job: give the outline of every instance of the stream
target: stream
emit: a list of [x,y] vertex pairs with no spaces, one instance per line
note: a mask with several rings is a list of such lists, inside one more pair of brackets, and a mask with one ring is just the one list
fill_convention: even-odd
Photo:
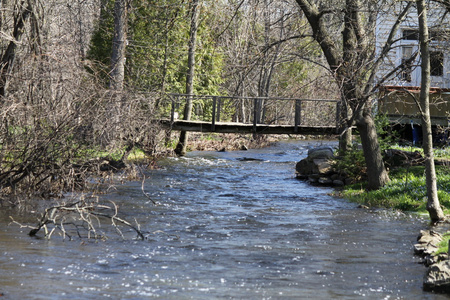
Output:
[[118,185],[100,198],[114,201],[125,218],[137,220],[143,230],[151,232],[146,240],[123,240],[117,235],[105,241],[69,241],[56,236],[50,240],[29,237],[26,229],[10,223],[9,216],[13,212],[0,210],[0,287],[1,299],[284,299],[445,299],[449,297],[421,291],[425,268],[413,254],[412,246],[420,230],[427,228],[427,218],[396,212],[376,209],[364,210],[345,200],[331,195],[334,189],[311,186],[295,178],[295,164],[307,155],[307,150],[325,142],[309,141],[286,141],[264,149],[226,152],[192,152],[182,158],[169,158],[160,160],[158,169],[146,171],[145,192],[160,205],[155,205],[142,193],[141,182],[131,181]]

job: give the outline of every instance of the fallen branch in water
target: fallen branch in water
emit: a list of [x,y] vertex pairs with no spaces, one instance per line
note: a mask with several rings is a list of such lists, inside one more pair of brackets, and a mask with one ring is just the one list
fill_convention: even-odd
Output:
[[67,238],[72,239],[74,234],[81,238],[85,237],[89,239],[107,239],[106,233],[100,231],[102,221],[109,220],[111,225],[120,236],[125,239],[123,232],[119,225],[124,226],[133,230],[141,241],[145,239],[143,232],[140,230],[139,225],[135,219],[135,225],[118,216],[118,207],[114,202],[110,201],[111,205],[103,205],[95,202],[89,203],[84,200],[81,200],[71,203],[54,206],[46,209],[43,214],[36,227],[25,226],[13,220],[13,222],[23,227],[32,228],[29,233],[30,236],[34,236],[42,229],[44,230],[46,239],[50,239],[53,234],[58,231],[62,234],[63,238]]

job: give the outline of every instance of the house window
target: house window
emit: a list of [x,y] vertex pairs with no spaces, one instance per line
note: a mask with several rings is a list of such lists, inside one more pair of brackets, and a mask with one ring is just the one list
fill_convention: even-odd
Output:
[[443,76],[443,69],[444,57],[443,52],[439,51],[433,51],[431,52],[430,53],[430,65],[431,71],[430,75],[433,76]]
[[408,30],[403,30],[403,35],[402,39],[405,40],[419,40],[419,32],[418,30],[406,29]]
[[411,46],[403,46],[402,49],[402,62],[401,79],[407,82],[411,82],[412,80],[412,63],[411,58],[413,54],[413,47]]

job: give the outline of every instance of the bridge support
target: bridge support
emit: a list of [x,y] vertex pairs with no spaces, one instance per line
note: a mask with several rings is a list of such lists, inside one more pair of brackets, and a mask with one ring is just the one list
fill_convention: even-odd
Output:
[[294,126],[294,132],[297,133],[298,133],[298,128],[301,122],[301,100],[297,100],[299,99],[295,100],[295,109]]
[[216,122],[215,118],[216,112],[217,98],[215,95],[213,98],[212,113],[211,130],[213,133],[215,130],[215,122]]

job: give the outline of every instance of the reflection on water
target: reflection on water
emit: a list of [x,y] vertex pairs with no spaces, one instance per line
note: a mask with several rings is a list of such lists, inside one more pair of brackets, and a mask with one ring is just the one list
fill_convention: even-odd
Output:
[[135,217],[143,229],[151,232],[147,241],[122,241],[117,238],[101,242],[63,241],[57,238],[50,241],[28,237],[25,230],[14,225],[8,226],[4,211],[0,231],[0,291],[5,299],[103,299],[143,299],[152,297],[166,299],[331,299],[359,299],[364,296],[371,299],[444,299],[444,296],[421,292],[421,285],[425,269],[413,255],[412,246],[419,230],[426,227],[426,220],[402,214],[357,209],[354,204],[329,196],[331,189],[311,187],[293,177],[295,163],[306,155],[307,148],[311,145],[306,142],[286,142],[270,148],[259,150],[228,152],[194,152],[183,158],[169,158],[160,162],[161,169],[148,171],[145,192],[161,205],[155,206],[142,194],[140,182],[130,182],[117,188],[116,192],[103,197],[119,204],[122,212],[129,217]]

